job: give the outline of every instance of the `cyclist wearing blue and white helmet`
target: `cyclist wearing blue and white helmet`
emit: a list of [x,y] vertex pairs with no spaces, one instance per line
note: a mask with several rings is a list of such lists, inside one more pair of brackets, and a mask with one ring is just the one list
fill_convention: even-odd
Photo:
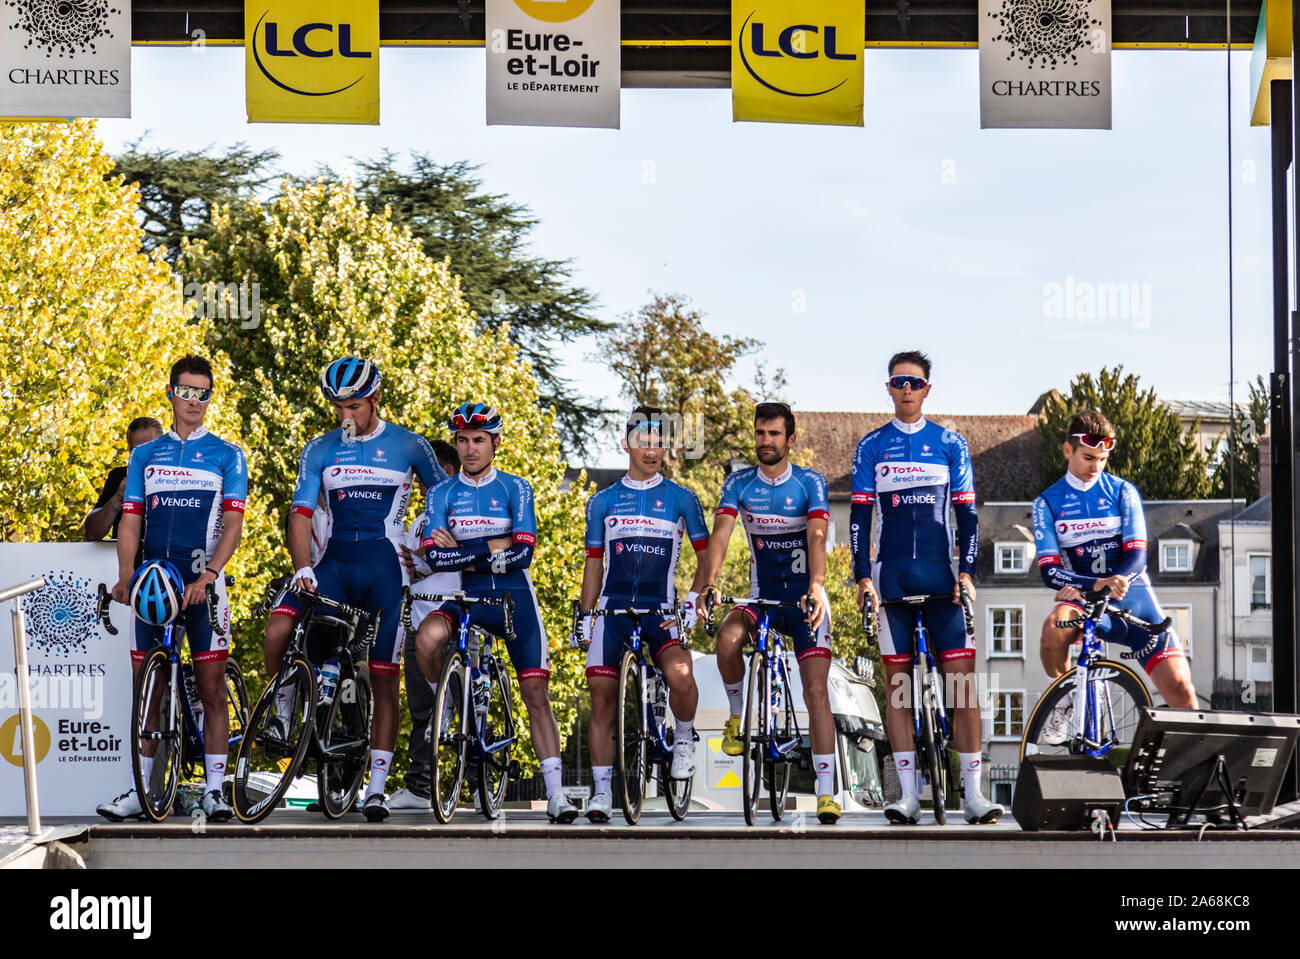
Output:
[[[413,476],[430,489],[445,477],[427,439],[378,417],[381,375],[374,362],[346,356],[329,364],[321,374],[321,391],[333,406],[341,426],[309,442],[303,450],[288,528],[288,549],[296,570],[294,580],[298,586],[362,609],[382,611],[379,632],[370,650],[369,668],[374,700],[370,778],[362,809],[369,821],[382,821],[389,813],[384,787],[391,762],[399,724],[398,612],[407,575],[399,556]],[[269,616],[264,651],[268,672],[276,672],[300,608],[296,599],[287,596]],[[311,562],[312,521],[322,494],[331,519],[325,550],[314,566]],[[276,707],[282,724],[293,708],[290,690]]]
[[[117,545],[119,579],[112,592],[114,600],[136,606],[135,646],[131,653],[133,674],[137,672],[148,651],[160,641],[163,626],[176,618],[184,625],[205,717],[203,735],[207,750],[229,741],[225,669],[230,616],[222,571],[240,543],[248,484],[246,461],[242,449],[207,432],[203,424],[213,395],[214,379],[209,361],[189,354],[174,363],[165,392],[174,413],[169,433],[134,448],[129,459]],[[219,752],[205,753],[204,814],[212,821],[228,820],[233,812],[221,793],[228,756],[224,744]],[[140,817],[142,809],[133,787],[112,801],[96,808],[111,821]],[[206,609],[206,589],[215,589],[223,634],[214,634]],[[137,553],[146,564],[136,570]]]
[[[565,824],[574,821],[578,811],[562,792],[558,729],[549,700],[549,647],[529,570],[537,537],[532,486],[524,479],[493,468],[492,462],[501,441],[502,419],[493,408],[482,402],[468,402],[459,407],[449,421],[462,471],[429,491],[426,501],[425,536],[421,543],[427,564],[435,572],[462,570],[463,591],[472,596],[497,597],[509,593],[513,598],[515,640],[507,644],[529,718],[531,741],[540,762],[548,796],[548,818]],[[441,672],[443,650],[460,613],[451,603],[426,615],[416,636],[417,661],[428,683],[436,684]],[[504,630],[504,611],[498,607],[481,607],[474,612],[476,624],[499,636]]]

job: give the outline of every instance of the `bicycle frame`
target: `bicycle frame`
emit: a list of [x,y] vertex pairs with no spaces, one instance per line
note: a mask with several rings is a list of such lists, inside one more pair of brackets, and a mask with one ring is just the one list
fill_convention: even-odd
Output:
[[928,647],[928,633],[923,616],[923,605],[917,605],[914,610],[914,639],[915,649],[912,667],[912,678],[913,686],[912,707],[915,741],[921,738],[924,708],[933,705],[937,707],[936,714],[939,720],[939,731],[943,744],[949,740],[947,708],[940,681],[941,673]]

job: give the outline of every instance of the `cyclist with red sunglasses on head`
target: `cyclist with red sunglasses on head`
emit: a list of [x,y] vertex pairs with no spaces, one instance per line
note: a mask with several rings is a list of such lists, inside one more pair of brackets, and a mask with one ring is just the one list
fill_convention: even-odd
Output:
[[[1075,618],[1082,609],[1082,592],[1110,588],[1110,601],[1146,622],[1157,623],[1165,619],[1147,574],[1147,530],[1140,494],[1132,484],[1104,471],[1117,439],[1114,427],[1101,412],[1085,409],[1072,416],[1063,446],[1068,472],[1034,501],[1033,516],[1038,564],[1046,585],[1056,590],[1056,604],[1043,625],[1039,654],[1048,677],[1054,679],[1068,668],[1068,647],[1082,638],[1082,627],[1059,628],[1055,622]],[[1197,697],[1179,639],[1172,628],[1158,636],[1106,615],[1097,628],[1099,638],[1129,647],[1133,657],[1145,668],[1168,706],[1176,708],[1197,708]],[[1044,742],[1057,745],[1067,739],[1072,708],[1067,702],[1048,717]]]

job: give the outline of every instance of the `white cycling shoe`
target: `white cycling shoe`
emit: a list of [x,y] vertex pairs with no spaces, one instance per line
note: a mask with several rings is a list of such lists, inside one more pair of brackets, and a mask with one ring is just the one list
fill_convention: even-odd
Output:
[[904,796],[897,801],[889,804],[884,809],[887,820],[894,824],[916,824],[919,818],[920,802],[918,796]]
[[1061,745],[1068,741],[1071,735],[1071,726],[1073,715],[1073,703],[1068,701],[1063,705],[1055,707],[1048,716],[1044,724],[1043,732],[1040,736],[1040,742],[1047,745]]
[[202,800],[202,808],[204,815],[209,822],[225,822],[230,821],[233,815],[233,810],[230,804],[226,801],[222,792],[214,789],[205,793]]
[[547,814],[549,822],[564,824],[572,823],[578,815],[579,809],[562,793],[557,793],[548,800]]
[[109,802],[98,804],[96,811],[110,821],[119,822],[128,819],[138,819],[143,817],[143,809],[134,787]]
[[695,744],[692,739],[673,743],[673,753],[670,771],[670,777],[675,780],[687,780],[693,777],[696,769],[695,760]]
[[968,794],[964,800],[963,815],[968,824],[987,824],[996,822],[1005,812],[1004,807],[987,799],[983,796],[977,794],[972,796]]
[[422,797],[405,788],[401,788],[390,797],[388,802],[390,811],[420,811],[427,812],[432,811],[432,803],[430,797]]
[[610,822],[612,810],[612,795],[607,792],[597,792],[588,803],[586,809],[586,817],[594,824],[601,824]]

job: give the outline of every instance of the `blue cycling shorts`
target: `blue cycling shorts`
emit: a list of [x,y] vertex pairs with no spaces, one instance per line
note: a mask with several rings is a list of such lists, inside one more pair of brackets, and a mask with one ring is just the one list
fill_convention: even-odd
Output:
[[[906,560],[877,563],[875,569],[875,586],[882,601],[917,595],[952,594],[957,582],[950,565],[942,562]],[[931,602],[921,607],[931,655],[940,663],[975,658],[974,638],[966,634],[962,608],[956,603]],[[916,611],[911,606],[884,607],[883,627],[879,640],[883,663],[887,665],[906,665],[912,663],[915,653]]]
[[[223,634],[214,634],[208,615],[207,605],[204,600],[183,609],[176,625],[183,625],[193,662],[198,663],[224,660],[229,656],[230,610],[224,576],[218,576],[214,586],[218,601],[217,618],[223,629]],[[156,627],[146,623],[137,617],[135,621],[135,647],[131,652],[132,662],[142,662],[150,650],[162,642],[165,627]],[[186,588],[204,572],[193,572],[191,564],[174,561]]]

